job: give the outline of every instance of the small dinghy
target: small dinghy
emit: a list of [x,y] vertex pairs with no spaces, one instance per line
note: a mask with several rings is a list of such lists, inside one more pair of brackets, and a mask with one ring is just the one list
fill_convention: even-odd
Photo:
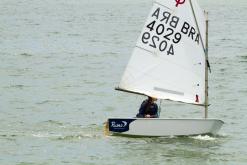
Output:
[[220,129],[224,122],[219,119],[208,119],[208,72],[210,68],[208,60],[208,20],[207,13],[201,9],[196,0],[157,0],[154,3],[140,36],[137,42],[121,81],[119,85],[116,89],[121,91],[149,96],[163,100],[170,100],[205,107],[205,116],[201,119],[176,119],[154,118],[109,118],[106,123],[106,128],[112,135],[145,136],[181,136],[205,134],[216,134]]

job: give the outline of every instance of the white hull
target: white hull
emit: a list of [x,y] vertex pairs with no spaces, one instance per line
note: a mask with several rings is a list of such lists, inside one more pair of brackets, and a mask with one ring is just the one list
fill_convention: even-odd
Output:
[[220,120],[216,119],[174,119],[154,118],[109,118],[108,121],[108,128],[111,134],[115,135],[138,136],[187,136],[192,135],[211,134],[215,135],[219,130],[223,124],[224,122]]

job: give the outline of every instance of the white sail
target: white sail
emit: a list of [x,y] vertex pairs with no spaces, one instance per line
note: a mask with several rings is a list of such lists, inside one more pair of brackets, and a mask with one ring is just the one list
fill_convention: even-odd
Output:
[[203,12],[195,0],[157,0],[154,4],[148,17],[126,69],[119,85],[120,89],[143,94],[161,99],[166,99],[188,103],[197,104],[205,104],[205,54],[204,49],[206,28],[204,14]]

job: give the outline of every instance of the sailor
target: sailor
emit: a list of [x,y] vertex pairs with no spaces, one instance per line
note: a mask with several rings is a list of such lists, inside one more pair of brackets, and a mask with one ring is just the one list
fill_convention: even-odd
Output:
[[154,98],[148,96],[148,99],[144,100],[141,105],[139,109],[139,113],[135,116],[138,118],[158,118],[158,107],[156,103],[154,102],[157,101],[157,100],[158,99]]

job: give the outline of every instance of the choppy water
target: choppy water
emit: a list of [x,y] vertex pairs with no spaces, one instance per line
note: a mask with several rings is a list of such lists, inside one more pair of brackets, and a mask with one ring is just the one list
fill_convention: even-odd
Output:
[[[0,0],[0,7],[0,164],[9,165],[16,164],[20,165],[33,164],[100,164],[104,165],[117,164],[199,164],[247,164],[247,157],[247,129],[246,112],[247,103],[246,99],[247,93],[247,37],[246,33],[247,19],[247,0],[215,0],[200,1],[201,6],[210,12],[209,51],[212,70],[210,77],[210,117],[223,119],[225,124],[217,137],[202,136],[193,137],[141,138],[107,137],[103,135],[103,123],[109,116],[134,116],[143,97],[114,91],[114,87],[117,86],[147,15],[151,7],[152,0],[126,0],[122,1],[110,0],[69,0],[47,0],[39,1],[17,0]],[[171,102],[163,102],[163,117],[202,117],[204,112],[192,106],[179,104]]]

